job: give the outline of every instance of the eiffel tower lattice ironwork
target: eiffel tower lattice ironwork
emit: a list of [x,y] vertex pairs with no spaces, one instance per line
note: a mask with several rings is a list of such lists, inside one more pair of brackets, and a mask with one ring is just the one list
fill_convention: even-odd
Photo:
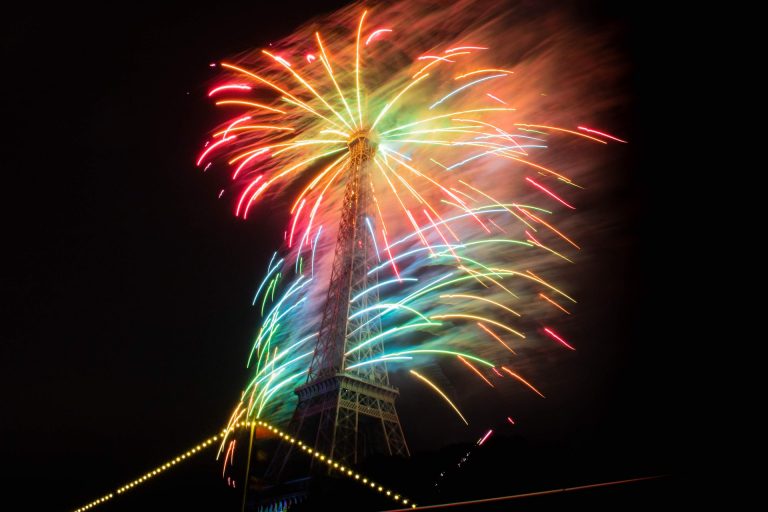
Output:
[[350,158],[332,269],[317,342],[306,383],[295,390],[299,400],[289,428],[296,436],[338,461],[354,464],[370,453],[405,456],[409,454],[395,406],[398,390],[390,385],[386,364],[381,362],[354,367],[358,363],[373,360],[383,354],[379,310],[369,308],[379,303],[378,277],[376,272],[371,272],[379,263],[372,232],[372,192],[371,169],[376,148],[364,133],[354,136],[349,143]]

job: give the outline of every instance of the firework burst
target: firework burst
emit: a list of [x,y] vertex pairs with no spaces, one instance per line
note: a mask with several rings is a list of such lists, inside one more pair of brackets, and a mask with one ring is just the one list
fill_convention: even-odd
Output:
[[[207,94],[227,115],[198,156],[197,166],[227,165],[237,193],[233,213],[245,219],[267,211],[260,204],[276,205],[286,220],[283,249],[275,253],[253,301],[263,318],[247,362],[254,372],[230,420],[230,426],[246,417],[284,420],[296,404],[293,389],[306,379],[318,331],[353,140],[364,138],[376,146],[370,183],[375,213],[366,219],[378,260],[376,288],[381,301],[351,315],[367,314],[384,326],[379,335],[347,349],[347,370],[383,363],[423,386],[455,411],[458,422],[472,422],[440,386],[426,375],[433,360],[450,360],[482,386],[514,385],[543,398],[543,392],[523,375],[519,365],[532,345],[570,351],[578,346],[557,327],[557,318],[569,315],[575,300],[564,288],[547,277],[553,265],[572,262],[580,245],[558,226],[563,215],[576,209],[580,186],[572,175],[580,168],[571,163],[559,168],[556,148],[621,143],[622,139],[571,120],[576,109],[556,110],[572,92],[549,95],[551,64],[557,53],[535,54],[531,36],[501,38],[502,12],[486,3],[462,2],[437,10],[432,3],[414,2],[364,10],[354,6],[333,15],[331,24],[312,23],[285,40],[220,64],[223,78]],[[352,357],[357,350],[372,342],[384,342],[385,352],[371,361]],[[352,304],[369,290],[350,298]],[[521,58],[527,50],[537,58]]]

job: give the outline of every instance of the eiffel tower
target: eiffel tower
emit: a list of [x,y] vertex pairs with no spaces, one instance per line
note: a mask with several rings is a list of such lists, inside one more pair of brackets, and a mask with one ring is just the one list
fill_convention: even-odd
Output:
[[[408,457],[409,453],[395,407],[398,390],[390,384],[386,364],[382,361],[368,364],[383,354],[383,340],[377,336],[382,332],[378,309],[372,307],[379,303],[378,275],[371,271],[380,264],[372,232],[372,193],[371,170],[376,148],[364,131],[354,135],[348,143],[350,158],[332,269],[317,342],[306,383],[295,390],[299,400],[288,429],[294,435],[335,460],[350,464],[358,463],[368,455],[377,454]],[[279,478],[290,458],[291,445],[285,443],[272,462],[269,473]]]
[[[410,455],[403,434],[395,406],[398,390],[390,385],[386,364],[382,361],[370,363],[383,355],[384,349],[381,333],[380,310],[370,307],[379,304],[378,274],[371,271],[380,263],[373,236],[371,168],[376,147],[365,132],[358,132],[348,142],[350,159],[330,279],[317,342],[305,384],[295,389],[298,402],[288,428],[293,435],[334,460],[348,464],[356,464],[369,455],[376,454],[406,457]],[[265,487],[261,486],[254,504],[257,511],[288,510],[293,504],[303,502],[308,496],[311,475],[328,471],[325,465],[314,466],[316,459],[307,460],[300,455],[291,457],[294,444],[280,443],[266,472]]]
[[378,336],[381,332],[380,311],[369,307],[379,303],[378,274],[369,272],[379,264],[371,231],[372,203],[371,167],[376,148],[365,133],[358,133],[349,142],[350,164],[330,281],[317,343],[306,384],[296,389],[298,403],[291,425],[300,438],[314,441],[315,449],[337,460],[352,464],[359,462],[368,453],[405,456],[409,455],[395,406],[398,390],[390,385],[386,364],[382,362],[355,366],[379,358],[384,352],[383,341]]

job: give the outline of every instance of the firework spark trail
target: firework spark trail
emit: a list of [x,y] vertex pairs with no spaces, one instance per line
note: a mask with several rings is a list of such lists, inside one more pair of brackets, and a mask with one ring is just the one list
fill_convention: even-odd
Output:
[[[437,360],[456,365],[478,385],[514,387],[516,381],[544,397],[532,384],[504,366],[513,362],[520,373],[530,375],[527,355],[534,349],[574,349],[549,326],[569,313],[555,298],[576,301],[557,282],[562,261],[572,261],[579,247],[561,226],[578,201],[579,181],[589,176],[593,148],[626,142],[592,122],[611,104],[610,87],[594,88],[585,70],[611,66],[598,44],[554,18],[530,16],[522,6],[475,0],[462,0],[437,9],[432,1],[418,1],[349,7],[298,29],[291,36],[221,64],[224,75],[207,94],[227,115],[195,158],[199,167],[227,168],[237,193],[233,206],[236,215],[245,219],[261,203],[270,204],[271,217],[285,224],[285,246],[272,258],[254,299],[263,317],[249,357],[252,378],[228,424],[255,417],[285,422],[296,404],[293,389],[305,379],[322,311],[349,162],[347,142],[362,134],[377,146],[370,185],[375,212],[365,219],[376,252],[379,302],[370,307],[371,320],[383,323],[381,332],[346,351],[347,357],[369,343],[384,341],[385,352],[372,361],[355,361],[355,367],[385,361],[393,372],[416,377],[440,395],[468,423],[451,398],[416,370]],[[499,367],[511,378],[494,385],[480,368],[502,376]],[[560,22],[564,30],[551,32],[537,28]]]

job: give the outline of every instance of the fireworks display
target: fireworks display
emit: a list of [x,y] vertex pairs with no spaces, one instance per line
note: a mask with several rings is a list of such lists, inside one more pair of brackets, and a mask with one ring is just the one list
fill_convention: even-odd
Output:
[[[376,248],[379,302],[366,309],[384,327],[378,335],[346,350],[352,368],[385,361],[395,381],[408,379],[454,412],[456,420],[470,425],[472,420],[441,382],[446,380],[435,363],[456,365],[477,386],[514,386],[543,398],[546,394],[526,372],[526,355],[532,350],[576,351],[578,344],[557,322],[569,316],[576,302],[566,283],[558,282],[556,268],[572,263],[580,248],[569,219],[577,208],[590,153],[596,147],[625,142],[592,123],[589,113],[605,107],[599,92],[590,92],[590,109],[578,95],[587,89],[586,82],[555,74],[564,57],[573,56],[573,34],[553,31],[552,19],[537,17],[538,31],[531,31],[531,22],[516,23],[517,10],[485,3],[464,1],[445,6],[429,2],[405,2],[385,5],[353,6],[301,27],[285,39],[219,64],[221,74],[207,95],[226,115],[196,158],[199,168],[231,173],[232,185],[226,189],[236,216],[285,221],[283,247],[274,253],[253,300],[262,320],[247,361],[252,374],[228,424],[258,418],[284,423],[296,405],[293,389],[307,379],[327,289],[350,154],[347,142],[362,135],[376,145],[370,184],[375,213],[365,220]],[[364,344],[383,341],[386,351],[371,361],[351,358]],[[499,420],[515,424],[502,407]],[[581,40],[583,52],[588,52],[591,41]]]

